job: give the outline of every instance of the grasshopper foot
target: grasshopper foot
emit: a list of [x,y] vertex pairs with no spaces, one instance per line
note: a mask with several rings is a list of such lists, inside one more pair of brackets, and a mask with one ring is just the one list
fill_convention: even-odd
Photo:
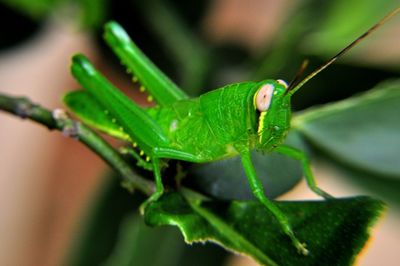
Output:
[[295,245],[299,254],[306,256],[309,254],[309,250],[306,248],[306,244],[305,243],[301,243],[297,241],[297,243],[295,243]]
[[294,234],[290,227],[285,227],[287,228],[284,228],[285,233],[289,236],[292,241],[293,244],[296,248],[298,253],[302,255],[307,256],[309,253],[308,248],[307,250],[306,245],[305,243],[301,243]]
[[327,200],[332,199],[334,199],[334,197],[328,193],[318,187],[311,187],[311,189],[313,192]]
[[163,193],[161,192],[155,192],[155,193],[151,195],[148,199],[141,204],[139,208],[140,214],[143,215],[146,208],[149,204],[153,202],[158,200],[161,197]]

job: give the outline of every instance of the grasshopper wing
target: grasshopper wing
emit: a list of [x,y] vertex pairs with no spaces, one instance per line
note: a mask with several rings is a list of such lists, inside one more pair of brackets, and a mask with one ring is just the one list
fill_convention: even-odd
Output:
[[103,109],[99,103],[84,90],[78,90],[67,93],[63,98],[63,101],[67,106],[76,116],[89,125],[107,134],[120,139],[125,140],[129,140],[129,136],[125,132],[121,131],[120,126],[112,121],[108,114],[108,112]]

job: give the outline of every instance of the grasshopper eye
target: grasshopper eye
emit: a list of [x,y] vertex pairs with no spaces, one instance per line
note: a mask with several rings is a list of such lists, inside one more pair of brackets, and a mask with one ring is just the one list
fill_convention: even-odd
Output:
[[277,82],[278,83],[284,86],[285,88],[285,90],[288,86],[287,82],[281,79],[278,79]]
[[271,99],[273,94],[274,86],[271,84],[265,84],[260,88],[255,96],[255,105],[257,109],[261,112],[267,111],[270,105],[271,101]]

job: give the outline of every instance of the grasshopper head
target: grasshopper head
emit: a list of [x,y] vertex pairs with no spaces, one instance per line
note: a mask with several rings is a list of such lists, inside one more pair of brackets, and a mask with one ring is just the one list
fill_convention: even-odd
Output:
[[288,132],[290,125],[291,114],[290,103],[290,95],[287,94],[287,84],[282,80],[266,80],[257,84],[258,89],[254,95],[254,107],[259,115],[258,116],[258,123],[256,149],[262,151],[268,152],[272,150],[283,142]]

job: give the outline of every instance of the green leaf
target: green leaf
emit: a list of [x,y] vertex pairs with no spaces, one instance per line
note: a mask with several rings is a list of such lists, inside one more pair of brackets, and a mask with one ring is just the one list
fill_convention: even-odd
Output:
[[350,166],[376,174],[396,178],[400,178],[400,166],[399,162],[400,140],[399,136],[400,132],[400,125],[398,116],[400,109],[400,79],[379,84],[373,91],[340,102],[306,110],[295,117],[293,121],[293,127],[300,131],[313,144],[338,160]]
[[280,202],[276,203],[287,216],[299,239],[307,243],[310,254],[306,256],[299,255],[287,236],[282,231],[275,218],[259,203],[255,201],[241,201],[225,202],[190,200],[185,200],[183,196],[177,193],[165,194],[157,201],[150,204],[145,210],[145,221],[150,225],[178,225],[187,243],[212,241],[238,253],[250,256],[260,263],[266,265],[347,265],[351,264],[364,245],[369,235],[369,229],[383,209],[383,203],[368,197],[360,197],[322,201],[296,202]]

